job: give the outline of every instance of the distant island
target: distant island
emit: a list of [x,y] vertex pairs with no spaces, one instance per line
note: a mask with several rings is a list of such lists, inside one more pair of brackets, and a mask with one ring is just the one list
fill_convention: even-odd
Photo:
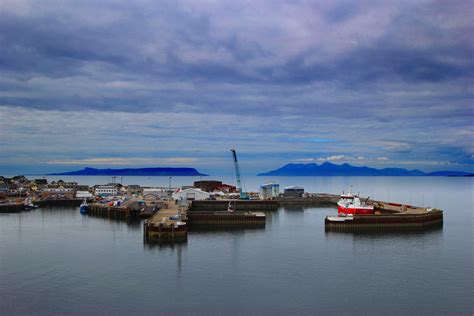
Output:
[[409,170],[401,168],[391,168],[377,169],[364,166],[353,166],[347,163],[340,165],[333,164],[329,162],[325,162],[320,165],[315,163],[301,164],[296,164],[290,163],[278,169],[264,173],[261,173],[256,176],[472,176],[472,173],[457,171],[439,171],[428,173],[418,170]]
[[201,173],[194,168],[137,168],[115,169],[99,169],[87,167],[81,170],[68,172],[56,173],[52,173],[47,175],[71,175],[94,176],[209,176]]

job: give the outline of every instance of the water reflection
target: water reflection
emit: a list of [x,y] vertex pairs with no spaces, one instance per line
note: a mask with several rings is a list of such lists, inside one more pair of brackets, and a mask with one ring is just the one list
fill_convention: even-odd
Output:
[[336,231],[326,230],[325,232],[326,240],[335,239],[350,237],[355,241],[376,240],[393,240],[399,242],[402,240],[425,238],[432,240],[432,241],[441,239],[443,235],[442,225],[437,227],[431,227],[423,229],[406,231],[408,230],[375,231],[373,230],[341,231]]

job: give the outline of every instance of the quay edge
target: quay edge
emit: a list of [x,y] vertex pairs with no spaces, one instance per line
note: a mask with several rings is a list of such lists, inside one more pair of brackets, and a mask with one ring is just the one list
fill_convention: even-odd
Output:
[[365,215],[355,215],[352,217],[342,221],[331,221],[329,215],[325,219],[325,230],[328,231],[412,231],[430,229],[442,228],[443,224],[443,210],[434,209],[434,210],[428,212],[417,214],[398,213]]

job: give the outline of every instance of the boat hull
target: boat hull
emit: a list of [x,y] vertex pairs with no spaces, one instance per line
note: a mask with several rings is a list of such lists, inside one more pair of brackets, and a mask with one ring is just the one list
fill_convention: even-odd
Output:
[[338,206],[338,213],[341,214],[350,214],[365,215],[374,214],[374,210],[373,207],[346,207],[339,205]]
[[80,213],[82,214],[86,214],[88,209],[88,207],[86,206],[80,206]]

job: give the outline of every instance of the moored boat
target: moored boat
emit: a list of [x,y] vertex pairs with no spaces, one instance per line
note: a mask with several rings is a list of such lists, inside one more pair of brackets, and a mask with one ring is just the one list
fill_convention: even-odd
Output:
[[88,210],[88,204],[86,198],[84,198],[84,199],[80,206],[80,213],[82,214],[86,214]]
[[327,216],[327,220],[330,222],[339,222],[352,221],[354,218],[352,214],[344,215],[345,214],[340,214],[337,216]]
[[33,204],[32,199],[29,197],[27,197],[24,201],[24,209],[27,210],[31,210],[37,208],[38,206]]
[[338,208],[338,214],[362,214],[360,215],[374,214],[374,207],[371,205],[366,204],[368,199],[363,203],[358,196],[354,194],[351,191],[346,194],[343,193],[340,200],[337,202]]

